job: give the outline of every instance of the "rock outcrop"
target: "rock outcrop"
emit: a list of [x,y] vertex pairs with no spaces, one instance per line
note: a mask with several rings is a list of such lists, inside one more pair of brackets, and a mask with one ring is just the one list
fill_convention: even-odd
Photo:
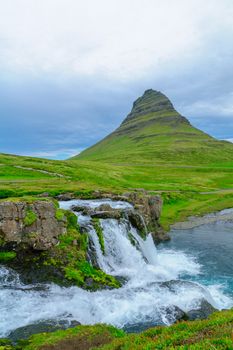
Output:
[[51,201],[38,200],[31,203],[28,203],[24,201],[12,202],[14,201],[8,201],[0,202],[0,245],[12,247],[23,244],[29,248],[41,251],[50,249],[50,248],[58,243],[58,236],[66,232],[66,217],[58,220],[56,217],[56,205]]
[[123,122],[122,124],[126,123],[130,120],[139,117],[137,116],[145,115],[151,113],[165,110],[166,111],[174,111],[174,108],[171,102],[164,94],[159,91],[156,91],[152,89],[150,89],[145,91],[143,95],[136,100],[133,104],[132,110],[131,111]]
[[141,191],[125,193],[122,195],[117,195],[110,193],[102,193],[99,191],[93,194],[94,197],[99,199],[102,198],[107,198],[112,200],[129,202],[132,206],[132,208],[120,209],[114,209],[108,204],[103,204],[95,208],[89,209],[85,206],[75,205],[72,208],[73,211],[81,212],[85,215],[88,215],[93,218],[100,218],[104,219],[108,218],[119,219],[124,217],[128,219],[133,226],[137,228],[141,235],[145,237],[146,233],[151,233],[155,243],[157,244],[163,241],[166,241],[170,239],[169,235],[164,231],[159,221],[161,214],[163,202],[161,196],[157,195],[152,195],[144,190],[139,190]]
[[[152,234],[155,243],[157,244],[163,241],[166,241],[170,239],[169,235],[165,232],[159,222],[161,214],[163,204],[162,197],[158,195],[152,195],[144,190],[139,191],[135,192],[124,193],[123,196],[119,196],[117,200],[125,200],[129,202],[134,206],[135,212],[130,214],[129,218],[132,224],[136,226],[140,231],[144,227],[146,227],[147,232]],[[139,217],[140,216],[143,220],[143,222]],[[114,199],[117,199],[115,196]]]

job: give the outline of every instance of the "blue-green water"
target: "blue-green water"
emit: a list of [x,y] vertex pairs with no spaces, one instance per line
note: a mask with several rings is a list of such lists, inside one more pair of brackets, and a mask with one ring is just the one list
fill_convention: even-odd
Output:
[[200,274],[196,276],[183,276],[186,279],[197,281],[205,285],[218,285],[229,296],[233,297],[233,221],[225,222],[220,221],[215,223],[207,224],[191,229],[179,230],[172,230],[170,234],[172,238],[171,241],[163,245],[158,249],[167,248],[181,250],[187,254],[195,257],[201,266]]

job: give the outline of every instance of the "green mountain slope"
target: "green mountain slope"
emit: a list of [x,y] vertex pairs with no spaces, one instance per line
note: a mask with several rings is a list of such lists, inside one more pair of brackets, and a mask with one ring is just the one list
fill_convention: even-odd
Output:
[[143,95],[134,102],[132,110],[120,126],[116,130],[101,141],[84,151],[74,158],[86,160],[104,161],[114,163],[122,163],[126,164],[141,163],[161,163],[166,162],[178,164],[213,164],[232,161],[233,157],[233,144],[225,141],[219,141],[196,128],[192,126],[188,120],[177,112],[168,98],[160,92],[152,90],[147,90]]

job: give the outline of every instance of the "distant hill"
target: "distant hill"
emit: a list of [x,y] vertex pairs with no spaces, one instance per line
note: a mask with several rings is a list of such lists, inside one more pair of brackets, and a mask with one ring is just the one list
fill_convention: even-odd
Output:
[[78,159],[128,164],[143,163],[162,163],[166,162],[178,164],[219,164],[233,160],[233,144],[226,141],[220,141],[214,138],[191,125],[187,118],[183,117],[177,112],[169,99],[161,92],[150,89],[145,91],[143,95],[137,99],[134,103],[131,111],[119,127],[115,131],[93,146],[85,150],[74,158]]

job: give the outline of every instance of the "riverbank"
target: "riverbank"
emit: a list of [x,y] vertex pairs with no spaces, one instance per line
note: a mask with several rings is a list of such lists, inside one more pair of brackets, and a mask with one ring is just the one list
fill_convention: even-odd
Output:
[[188,220],[186,221],[180,222],[174,223],[176,224],[171,225],[171,229],[174,230],[183,230],[190,229],[203,225],[208,224],[215,223],[219,221],[225,222],[233,220],[233,208],[229,209],[225,209],[218,212],[211,213],[203,216],[198,217],[196,216],[192,216],[187,218]]
[[59,350],[63,349],[70,350],[117,350],[121,349],[128,350],[147,350],[158,349],[165,350],[169,349],[178,350],[183,350],[187,349],[192,350],[200,349],[204,350],[215,349],[229,350],[233,348],[233,340],[232,336],[233,322],[233,310],[227,311],[217,312],[211,315],[208,319],[199,321],[187,322],[180,322],[169,327],[158,327],[152,328],[140,334],[136,334],[126,335],[123,331],[110,326],[103,325],[89,326],[80,326],[64,331],[57,331],[51,334],[46,333],[34,335],[29,339],[21,342],[16,347],[8,340],[0,340],[0,350]]

